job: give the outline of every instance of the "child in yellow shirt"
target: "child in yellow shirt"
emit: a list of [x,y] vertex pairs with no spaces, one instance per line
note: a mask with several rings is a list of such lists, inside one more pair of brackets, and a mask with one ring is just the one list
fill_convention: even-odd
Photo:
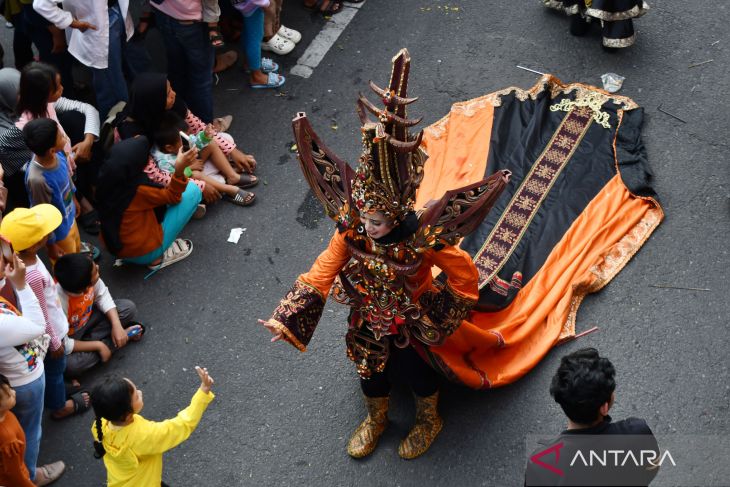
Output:
[[192,398],[191,404],[174,418],[159,422],[149,421],[139,415],[144,405],[142,391],[138,389],[132,381],[126,378],[108,378],[92,390],[91,397],[92,407],[97,415],[92,430],[97,459],[103,457],[107,472],[108,487],[159,487],[162,483],[162,456],[164,452],[174,448],[188,438],[196,428],[204,412],[214,397],[211,388],[214,382],[205,368],[195,367],[202,384]]

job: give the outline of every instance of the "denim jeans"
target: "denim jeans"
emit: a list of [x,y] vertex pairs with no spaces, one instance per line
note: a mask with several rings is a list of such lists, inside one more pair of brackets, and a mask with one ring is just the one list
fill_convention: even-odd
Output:
[[64,408],[66,401],[66,395],[64,381],[64,373],[66,366],[66,358],[65,354],[60,358],[52,358],[49,351],[44,361],[46,381],[45,394],[45,406],[52,411],[56,411]]
[[147,254],[137,257],[123,259],[125,263],[129,263],[143,265],[148,265],[155,260],[162,256],[164,252],[174,241],[191,218],[202,198],[202,193],[198,186],[191,181],[189,181],[183,194],[181,202],[175,205],[169,205],[166,210],[164,219],[161,225],[163,233],[163,243],[159,248]]
[[29,472],[31,481],[35,479],[36,466],[38,458],[42,429],[41,428],[43,408],[43,401],[45,386],[45,373],[33,382],[22,386],[14,387],[16,394],[16,404],[12,411],[17,418],[26,436],[26,447],[24,461]]
[[54,65],[58,68],[64,88],[64,95],[69,98],[73,98],[74,87],[72,71],[73,58],[66,48],[60,53],[52,53],[52,47],[53,45],[52,36],[48,29],[51,24],[34,10],[31,3],[22,5],[22,10],[19,16],[22,24],[21,28],[27,36],[31,38],[38,51],[40,61]]
[[212,122],[213,116],[213,102],[212,91],[213,81],[214,49],[210,42],[206,23],[179,21],[157,10],[155,14],[157,26],[162,35],[166,49],[168,78],[173,88],[185,102],[193,113],[206,123]]
[[108,9],[109,29],[108,67],[104,69],[90,68],[93,76],[93,84],[96,95],[96,100],[102,122],[107,116],[110,109],[120,101],[128,102],[128,91],[125,76],[125,71],[132,79],[136,74],[149,70],[150,58],[148,53],[141,42],[134,40],[127,41],[125,23],[118,4]]

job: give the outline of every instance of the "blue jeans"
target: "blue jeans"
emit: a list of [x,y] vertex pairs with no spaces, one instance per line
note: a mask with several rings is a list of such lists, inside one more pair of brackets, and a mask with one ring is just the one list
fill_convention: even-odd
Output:
[[74,89],[72,69],[73,58],[65,48],[62,53],[52,53],[53,40],[48,28],[51,24],[34,10],[31,3],[22,5],[22,10],[19,16],[22,24],[21,28],[32,41],[38,51],[40,61],[55,65],[59,70],[64,88],[64,93],[66,97],[72,98]]
[[42,430],[41,428],[43,408],[43,402],[45,386],[45,372],[36,380],[28,384],[14,388],[16,392],[16,404],[12,411],[17,418],[26,436],[26,447],[24,461],[29,472],[31,481],[35,479],[35,475]]
[[45,394],[45,406],[52,411],[56,411],[64,408],[66,403],[66,395],[64,381],[64,374],[66,366],[66,357],[65,353],[61,358],[52,358],[49,351],[44,361],[46,381]]
[[190,110],[204,122],[209,124],[213,119],[213,104],[212,89],[213,83],[214,49],[210,42],[206,24],[201,22],[190,22],[177,20],[157,10],[155,14],[157,26],[162,35],[166,49],[168,78],[173,88],[188,106]]
[[93,76],[93,84],[96,95],[96,100],[102,122],[107,116],[110,109],[120,101],[128,102],[128,90],[124,74],[126,68],[132,79],[137,73],[148,71],[150,62],[149,55],[141,42],[131,40],[127,42],[125,24],[119,6],[115,6],[108,9],[109,29],[108,67],[104,69],[90,68]]
[[175,205],[169,205],[166,210],[164,219],[161,225],[163,233],[163,242],[160,248],[142,256],[130,258],[124,258],[124,262],[141,265],[148,265],[155,260],[161,257],[166,249],[171,245],[191,218],[202,198],[202,193],[198,186],[191,181],[189,181],[185,190],[183,193],[181,202]]
[[264,13],[262,9],[258,7],[249,17],[243,16],[244,26],[244,31],[240,38],[240,47],[246,56],[248,66],[251,71],[256,71],[261,69],[261,59],[262,55],[261,48],[261,43],[263,39],[264,31]]

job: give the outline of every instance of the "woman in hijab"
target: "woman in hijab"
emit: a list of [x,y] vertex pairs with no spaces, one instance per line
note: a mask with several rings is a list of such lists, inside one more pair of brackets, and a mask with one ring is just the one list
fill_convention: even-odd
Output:
[[201,190],[189,180],[184,171],[196,160],[197,152],[195,146],[186,152],[178,152],[174,174],[168,186],[162,187],[150,181],[144,173],[144,168],[147,163],[150,145],[146,137],[140,136],[122,141],[112,147],[108,158],[100,170],[97,189],[98,199],[97,207],[101,218],[102,238],[107,248],[112,254],[128,263],[145,265],[155,270],[172,264],[185,258],[192,252],[193,246],[191,240],[176,237],[194,214],[201,199]]
[[5,209],[9,211],[17,207],[27,207],[28,197],[23,180],[24,176],[22,168],[31,159],[32,154],[25,144],[21,130],[14,125],[18,118],[15,112],[15,108],[18,98],[20,79],[20,72],[12,68],[2,68],[0,72],[0,160],[4,174],[2,177],[9,192]]
[[[184,119],[188,127],[188,134],[195,134],[205,130],[206,124],[188,109],[184,101],[177,97],[165,75],[161,73],[143,73],[136,77],[130,90],[130,103],[117,118],[116,127],[119,138],[124,139],[138,135],[145,135],[149,140],[153,140],[154,135],[166,110],[174,111]],[[229,183],[244,188],[252,187],[258,183],[258,179],[253,173],[256,167],[256,161],[254,157],[239,151],[231,135],[218,131],[212,141],[199,155],[202,160],[210,160],[226,178]],[[239,175],[237,181],[230,180],[230,168],[220,167],[221,162],[226,165],[226,158]],[[216,157],[217,152],[222,152],[222,157]],[[251,201],[254,197],[253,193],[249,193]]]

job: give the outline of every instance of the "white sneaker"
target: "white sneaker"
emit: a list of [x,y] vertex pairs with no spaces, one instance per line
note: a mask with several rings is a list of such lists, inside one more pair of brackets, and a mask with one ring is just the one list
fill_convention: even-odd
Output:
[[282,37],[289,40],[295,44],[301,41],[302,37],[301,33],[293,29],[288,28],[283,25],[282,24],[280,28],[277,33],[277,34]]
[[294,42],[284,38],[277,34],[275,34],[270,40],[266,42],[262,42],[261,46],[262,50],[266,51],[270,51],[280,55],[285,55],[291,52],[295,47]]

